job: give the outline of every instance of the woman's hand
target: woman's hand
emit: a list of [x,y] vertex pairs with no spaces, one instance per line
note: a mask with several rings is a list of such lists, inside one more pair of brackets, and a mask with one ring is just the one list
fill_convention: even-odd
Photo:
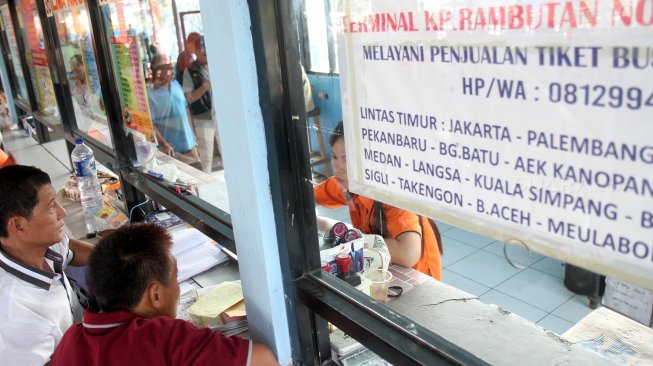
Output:
[[166,154],[170,156],[174,156],[174,150],[172,146],[168,144],[164,144],[162,147],[162,151]]

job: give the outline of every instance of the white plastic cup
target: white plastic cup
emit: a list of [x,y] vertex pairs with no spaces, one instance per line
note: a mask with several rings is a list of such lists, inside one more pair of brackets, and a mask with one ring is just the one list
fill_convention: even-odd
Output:
[[388,270],[380,269],[372,269],[365,272],[366,278],[370,281],[369,292],[369,296],[380,302],[386,303],[388,300],[387,296],[388,292],[389,285],[391,281],[393,276]]

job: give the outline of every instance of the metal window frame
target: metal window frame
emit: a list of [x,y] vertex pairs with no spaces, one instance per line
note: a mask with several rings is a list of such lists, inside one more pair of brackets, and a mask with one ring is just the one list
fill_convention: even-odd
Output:
[[[98,0],[85,0],[88,13],[101,88],[105,105],[110,134],[114,144],[113,149],[99,142],[83,131],[79,130],[74,122],[74,115],[71,96],[66,84],[65,61],[62,57],[57,33],[55,17],[47,17],[44,2],[37,1],[37,10],[44,34],[46,52],[55,90],[55,95],[62,117],[63,130],[69,154],[74,146],[75,137],[83,137],[87,145],[92,148],[97,161],[119,175],[128,210],[146,200],[146,194],[160,203],[205,234],[217,240],[233,253],[237,253],[231,221],[231,215],[194,196],[182,196],[148,175],[134,168],[132,160],[135,155],[132,139],[125,130],[120,100],[108,96],[119,95],[111,59],[110,41],[106,32],[103,18]],[[19,53],[21,53],[20,62],[24,75],[31,77],[24,58],[25,50],[23,35],[18,25],[17,14],[15,3],[19,0],[0,0],[0,5],[8,5]],[[15,103],[26,114],[31,114],[38,118],[36,114],[36,99],[31,80],[25,80],[30,100],[30,106]],[[47,142],[47,135],[43,136],[39,135],[39,142]],[[40,122],[36,125],[46,129],[49,124]],[[9,46],[2,43],[3,48]]]
[[[39,11],[41,20],[43,24],[44,33],[49,41],[46,45],[46,50],[50,55],[49,62],[52,75],[57,75],[59,82],[55,86],[55,90],[65,134],[69,156],[74,146],[75,137],[83,137],[87,145],[94,151],[95,159],[117,175],[121,166],[118,162],[117,151],[130,151],[128,150],[112,148],[98,141],[86,132],[79,129],[76,118],[69,84],[66,74],[65,60],[62,53],[59,37],[57,31],[56,16],[47,17],[44,4],[39,2]],[[99,75],[103,100],[106,106],[108,102],[105,92],[110,89],[105,78]],[[95,43],[95,32],[91,30],[94,43],[94,53],[96,53],[96,65],[99,57],[97,56],[98,48]],[[90,5],[88,1],[84,3],[87,12],[91,24]],[[115,137],[114,131],[110,128],[112,142]],[[111,121],[107,114],[107,124],[111,127]]]
[[[325,26],[326,26],[325,31],[327,35],[327,44],[328,64],[329,70],[328,72],[316,71],[312,70],[311,58],[310,56],[311,52],[310,45],[311,41],[306,37],[302,38],[301,49],[304,51],[299,53],[303,64],[308,66],[306,69],[306,73],[318,75],[339,75],[335,71],[336,60],[335,49],[335,41],[331,23],[330,22],[328,16],[331,10],[331,5],[330,0],[324,0]],[[297,27],[302,29],[303,34],[308,34],[308,30],[306,17],[297,17]],[[302,0],[299,6],[303,6],[306,0]]]
[[[48,142],[52,140],[51,134],[59,137],[65,133],[69,133],[63,119],[66,115],[65,99],[62,96],[62,89],[60,83],[61,77],[56,71],[56,62],[54,53],[55,43],[53,43],[49,20],[46,15],[45,6],[44,2],[40,1],[35,2],[37,18],[40,23],[43,37],[45,54],[50,74],[50,81],[52,85],[56,104],[60,114],[60,124],[52,117],[44,114],[39,111],[36,93],[31,84],[31,80],[26,80],[28,92],[31,96],[31,111],[29,112],[37,123],[35,127],[39,143]],[[27,45],[23,43],[23,48],[20,54],[25,54]],[[27,75],[31,79],[35,77],[34,73],[30,71]],[[22,43],[24,41],[22,32],[19,32]],[[21,56],[22,62],[27,65],[26,60]],[[54,132],[49,132],[48,128],[52,129]],[[20,0],[13,0],[14,4]],[[17,11],[15,16],[18,17]]]
[[44,2],[36,1],[37,11],[44,39],[44,46],[49,69],[51,82],[53,87],[55,98],[60,115],[60,124],[55,125],[50,121],[52,118],[39,112],[33,112],[35,119],[55,130],[61,130],[66,134],[70,134],[72,130],[71,123],[67,122],[74,120],[74,113],[71,98],[66,96],[67,89],[66,86],[65,72],[60,72],[61,64],[61,52],[54,52],[60,49],[59,39],[56,35],[56,26],[54,17],[47,17],[47,13]]
[[[249,0],[249,4],[258,77],[260,101],[266,132],[273,204],[277,221],[278,236],[286,241],[279,243],[286,292],[291,298],[288,318],[295,323],[290,326],[294,363],[305,365],[330,363],[330,346],[325,320],[330,321],[387,360],[402,365],[434,364],[469,365],[486,365],[484,361],[467,351],[383,306],[336,278],[323,273],[320,266],[316,221],[307,142],[307,122],[304,107],[297,32],[300,21],[292,6],[292,0]],[[311,330],[310,337],[306,337],[306,330]]]
[[[118,98],[108,98],[107,96],[119,95],[119,92],[112,64],[110,44],[98,0],[87,0],[87,4],[93,33],[93,40],[96,50],[96,58],[107,116],[116,153],[115,171],[119,173],[129,211],[136,205],[145,201],[145,194],[159,203],[205,234],[218,241],[232,252],[237,254],[231,220],[231,215],[194,196],[188,195],[179,195],[161,182],[133,167],[132,160],[135,155],[133,143],[128,133],[124,128],[122,109]],[[94,151],[104,151],[107,147],[94,145]]]
[[[25,46],[22,32],[18,22],[18,14],[16,10],[16,4],[20,0],[7,0],[2,3],[8,5],[16,41],[16,45],[18,50],[20,62],[26,86],[28,97],[27,104],[19,98],[15,98],[15,104],[22,115],[31,115],[37,108],[36,96],[31,79],[31,73],[25,59]],[[40,124],[36,124],[37,140],[41,143],[49,141],[47,135],[47,128]],[[16,91],[16,95],[18,95],[18,91]]]
[[[10,90],[4,90],[5,93],[10,93],[15,101],[17,98],[17,94],[18,82],[16,74],[15,74],[13,62],[10,62],[9,41],[6,29],[7,25],[3,23],[3,28],[1,32],[0,39],[0,50],[2,50],[2,55],[6,70],[8,75]],[[0,2],[0,6],[6,5],[8,1],[4,0]],[[12,23],[13,26],[13,20]]]
[[[188,35],[186,32],[184,18],[187,15],[199,14],[201,13],[198,9],[197,11],[193,11],[179,12],[179,21],[182,34],[182,37],[179,39],[180,43],[183,39],[184,41],[187,39]],[[180,49],[180,54],[183,49],[181,47]]]

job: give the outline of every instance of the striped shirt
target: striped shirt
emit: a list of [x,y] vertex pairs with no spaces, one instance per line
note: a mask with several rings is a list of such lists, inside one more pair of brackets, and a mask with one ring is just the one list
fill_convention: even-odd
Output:
[[51,246],[46,253],[45,260],[54,272],[47,272],[24,264],[12,258],[0,249],[0,358],[2,364],[13,365],[41,365],[49,361],[51,356],[64,333],[73,323],[75,316],[81,313],[81,308],[66,276],[63,271],[74,257],[68,246],[69,239],[65,237],[63,241]]

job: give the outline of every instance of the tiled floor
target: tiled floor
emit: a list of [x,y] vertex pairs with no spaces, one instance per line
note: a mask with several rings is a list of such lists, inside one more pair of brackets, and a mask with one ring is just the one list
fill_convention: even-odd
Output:
[[[480,297],[483,302],[495,304],[558,334],[563,333],[590,312],[587,298],[568,291],[563,285],[564,265],[559,261],[533,253],[528,254],[522,249],[515,247],[506,248],[508,255],[522,270],[511,266],[504,257],[503,243],[441,222],[437,224],[443,236],[444,253],[443,260],[443,282]],[[54,186],[62,186],[71,172],[65,144],[62,140],[39,145],[22,130],[3,132],[5,144],[21,164],[36,165],[51,175]],[[350,222],[347,207],[334,210],[318,207],[318,214],[341,221]]]
[[49,174],[55,187],[63,186],[71,173],[70,161],[64,140],[59,140],[39,145],[36,140],[28,136],[24,130],[18,129],[19,130],[6,131],[2,132],[4,143],[8,150],[12,153],[19,164],[32,165],[36,166]]
[[[587,297],[574,294],[565,288],[563,283],[564,273],[564,264],[557,260],[510,245],[506,246],[506,253],[519,269],[512,266],[504,256],[504,243],[450,225],[443,222],[437,222],[442,235],[444,252],[443,259],[443,282],[463,290],[479,297],[484,303],[492,303],[535,323],[557,334],[562,334],[591,311]],[[350,222],[347,206],[336,210],[317,207],[318,214],[346,222]]]

